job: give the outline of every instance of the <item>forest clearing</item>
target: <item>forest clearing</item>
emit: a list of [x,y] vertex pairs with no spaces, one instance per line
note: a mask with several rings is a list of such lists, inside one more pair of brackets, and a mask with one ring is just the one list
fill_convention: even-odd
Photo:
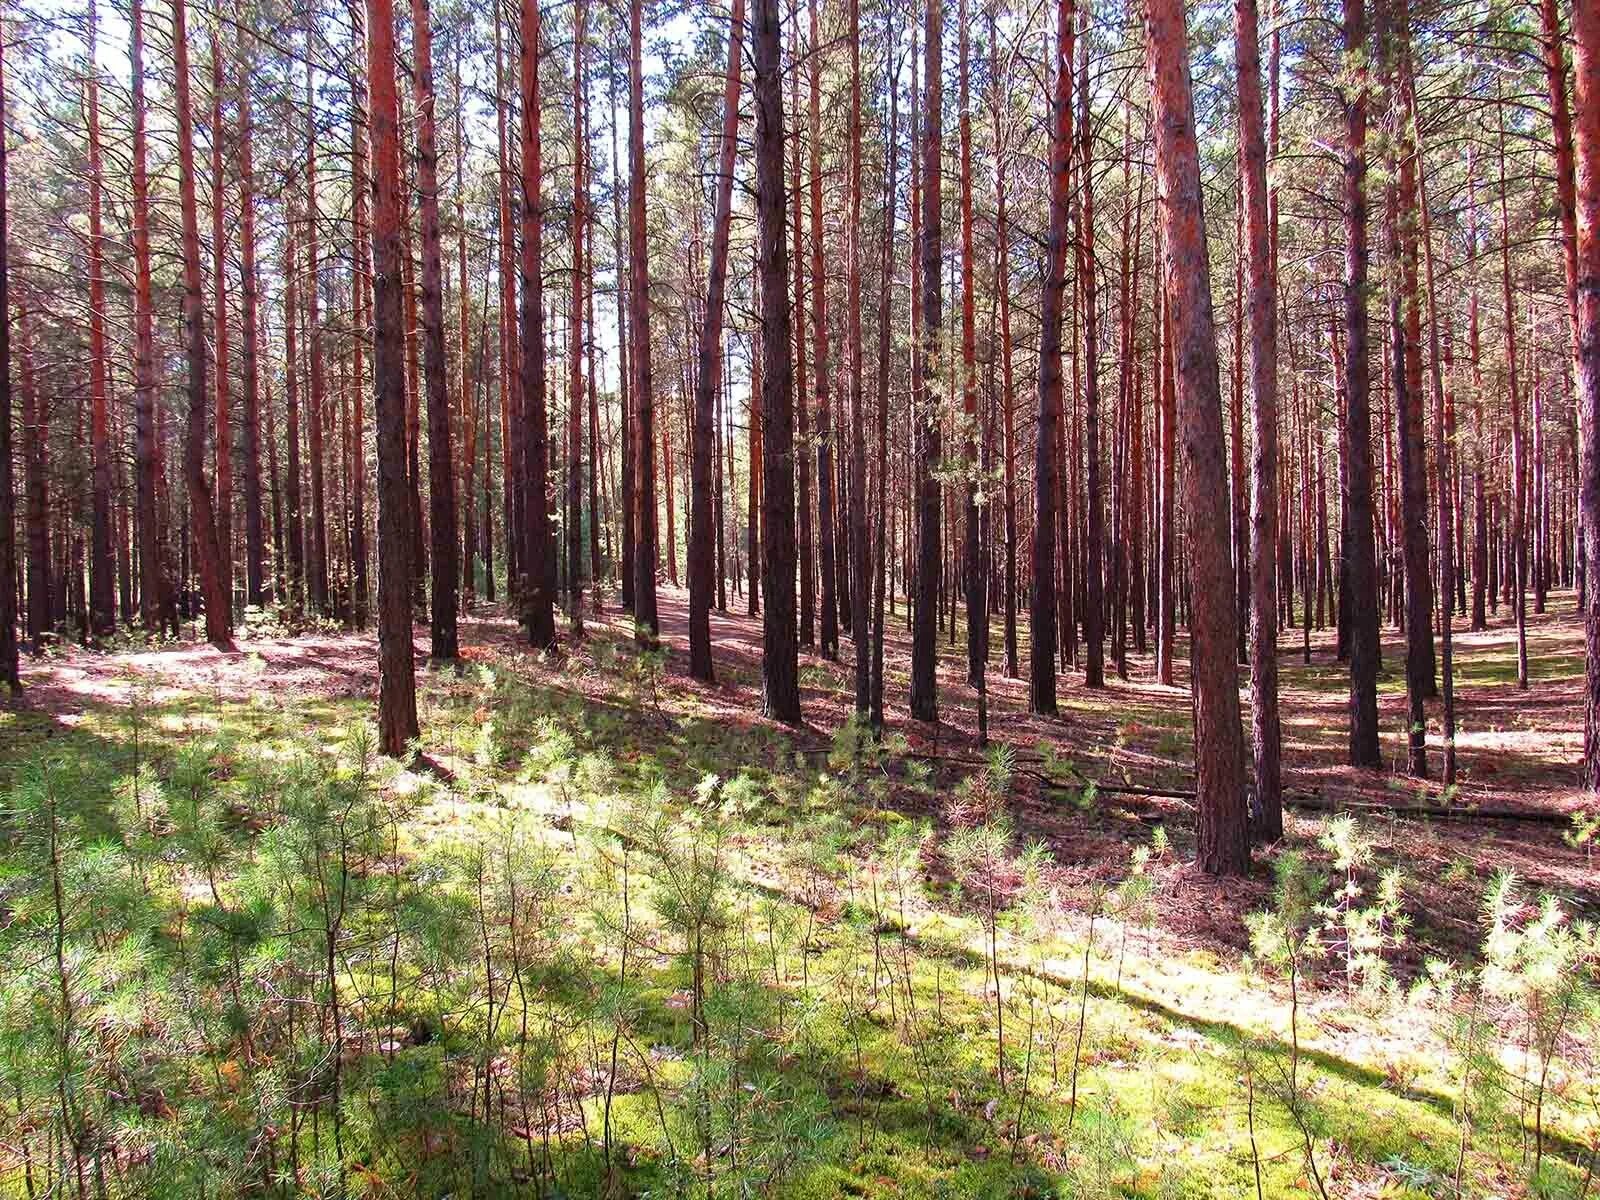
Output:
[[406,0],[0,0],[0,1200],[587,1197],[1160,1200],[1600,1200],[1600,74],[1600,0]]

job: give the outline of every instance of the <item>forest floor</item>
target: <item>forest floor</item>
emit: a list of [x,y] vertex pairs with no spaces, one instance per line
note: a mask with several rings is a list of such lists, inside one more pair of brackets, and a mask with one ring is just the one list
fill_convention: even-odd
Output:
[[[1528,689],[1517,687],[1515,631],[1504,606],[1482,633],[1455,633],[1458,785],[1438,784],[1440,703],[1428,704],[1431,781],[1405,778],[1403,643],[1386,628],[1380,700],[1385,772],[1343,767],[1347,676],[1327,632],[1284,631],[1280,659],[1287,822],[1285,845],[1259,850],[1251,878],[1218,882],[1192,869],[1191,721],[1180,648],[1178,687],[1157,684],[1150,654],[1129,654],[1128,677],[1089,691],[1073,669],[1062,674],[1060,719],[1029,716],[1025,680],[1005,678],[999,621],[988,688],[992,739],[1012,748],[998,802],[1015,826],[1013,865],[1032,841],[1047,849],[1055,915],[1049,931],[988,928],[972,907],[977,888],[946,851],[920,855],[917,911],[898,925],[904,938],[954,944],[966,1005],[957,1024],[987,1038],[991,974],[1008,997],[1000,1025],[1019,1020],[1025,980],[1044,981],[1052,1083],[1036,1082],[1036,1115],[1006,1122],[1007,1080],[948,1085],[947,1107],[965,1121],[954,1151],[935,1154],[913,1119],[870,1154],[863,1115],[876,1071],[875,1122],[889,1100],[916,1111],[927,1102],[927,1063],[875,1061],[856,1041],[855,1088],[817,1082],[835,1119],[862,1123],[858,1148],[810,1172],[803,1194],[1015,1194],[1236,1196],[1263,1190],[1265,1195],[1450,1195],[1460,1136],[1447,1024],[1428,1003],[1403,999],[1442,960],[1473,966],[1484,938],[1479,901],[1496,872],[1512,870],[1530,892],[1555,894],[1577,915],[1600,913],[1600,877],[1572,836],[1586,801],[1575,785],[1582,734],[1583,631],[1570,593],[1552,593],[1546,614],[1528,614]],[[393,786],[431,796],[407,837],[417,847],[458,836],[492,807],[523,806],[560,830],[614,827],[613,799],[580,812],[586,756],[603,755],[618,782],[595,786],[611,795],[658,779],[680,797],[713,772],[724,782],[752,771],[768,797],[758,819],[735,840],[742,884],[785,898],[826,927],[842,927],[859,900],[856,867],[830,867],[819,891],[793,856],[821,807],[858,849],[910,821],[928,820],[935,847],[950,840],[982,771],[973,689],[965,683],[963,630],[941,634],[939,723],[910,722],[903,706],[910,657],[902,610],[887,620],[888,753],[861,766],[842,730],[852,704],[854,646],[841,639],[842,663],[802,655],[804,727],[789,730],[760,718],[760,617],[712,612],[716,685],[686,678],[686,592],[662,587],[663,659],[640,657],[613,596],[560,653],[535,657],[503,609],[485,604],[461,622],[461,670],[429,668],[426,627],[416,630],[423,752],[432,769],[402,772]],[[25,664],[23,696],[0,709],[0,786],[38,753],[122,755],[142,737],[173,755],[195,737],[228,737],[262,748],[337,750],[377,695],[374,639],[329,628],[294,634],[263,626],[242,630],[235,654],[188,642],[108,653],[63,646]],[[1252,955],[1249,916],[1274,907],[1272,864],[1291,846],[1328,868],[1322,837],[1338,811],[1357,813],[1373,854],[1358,870],[1369,899],[1382,869],[1399,869],[1407,934],[1385,954],[1397,986],[1387,999],[1352,997],[1350,978],[1325,966],[1291,999],[1282,973],[1263,973]],[[1473,1195],[1580,1196],[1600,1126],[1591,1044],[1577,1050],[1534,1100],[1524,1072],[1508,1124],[1478,1135],[1466,1162]],[[1093,1149],[1060,1132],[1075,985],[1083,1004],[1084,1103],[1116,1116]],[[1254,1075],[1242,1043],[1282,1057],[1290,1033],[1320,1078],[1316,1100],[1269,1088],[1246,1108],[1240,1091]],[[1111,911],[1131,873],[1150,876],[1151,892],[1137,916]],[[1530,1175],[1527,1130],[1537,1121],[1551,1157]],[[840,932],[819,953],[831,963],[849,939]],[[647,1186],[656,1150],[645,1154],[636,1185]]]

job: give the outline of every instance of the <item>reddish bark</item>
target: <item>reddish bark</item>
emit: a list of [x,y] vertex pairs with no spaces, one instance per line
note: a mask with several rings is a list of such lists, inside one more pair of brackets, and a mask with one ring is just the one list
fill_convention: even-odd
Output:
[[369,133],[373,171],[372,257],[374,286],[374,394],[377,435],[378,505],[379,745],[384,754],[399,756],[418,734],[410,602],[412,571],[410,560],[411,526],[406,464],[404,329],[401,264],[401,193],[399,111],[395,74],[395,44],[392,0],[366,0]]
[[[241,452],[245,515],[246,603],[255,607],[264,604],[266,596],[265,551],[262,504],[261,468],[259,280],[256,255],[253,131],[248,63],[241,57],[239,68],[240,89],[238,97],[240,194],[241,319],[242,323],[241,369],[244,397]],[[358,189],[358,205],[365,202]]]
[[1252,501],[1250,563],[1250,683],[1255,794],[1259,815],[1254,834],[1259,841],[1271,843],[1282,837],[1281,733],[1277,673],[1277,597],[1274,570],[1279,536],[1277,505],[1278,440],[1276,272],[1267,187],[1267,157],[1260,78],[1259,16],[1255,0],[1235,0],[1235,40],[1239,93],[1239,123],[1244,229],[1248,240],[1250,349],[1253,432],[1251,483]]
[[[431,589],[430,622],[431,658],[452,662],[458,655],[457,613],[459,580],[459,553],[454,470],[454,443],[447,383],[436,125],[431,19],[428,0],[412,0],[413,66],[414,99],[417,113],[416,166],[420,219],[422,346],[429,450],[429,505]],[[316,351],[313,346],[314,381]]]
[[160,459],[158,437],[147,149],[145,86],[143,68],[143,0],[132,0],[130,7],[130,58],[133,130],[132,155],[132,232],[135,278],[134,311],[134,389],[136,461],[136,517],[140,572],[140,619],[147,635],[172,625],[172,606],[161,547],[158,505]]
[[319,135],[314,82],[312,31],[308,14],[306,62],[307,129],[306,140],[306,194],[305,198],[307,273],[304,304],[306,327],[305,347],[308,363],[307,410],[308,473],[311,491],[310,544],[307,548],[306,579],[309,606],[317,613],[331,615],[328,572],[329,556],[327,532],[324,436],[325,426],[325,373],[320,312],[322,268],[320,249],[320,210],[317,187],[318,175],[316,148]]
[[[573,96],[574,177],[573,181],[571,331],[568,359],[569,370],[566,511],[566,556],[568,595],[568,613],[574,635],[582,635],[582,544],[583,416],[585,396],[584,361],[585,290],[590,268],[584,256],[584,235],[589,201],[586,170],[587,146],[584,96],[585,0],[577,0],[574,11]],[[598,513],[591,510],[591,522],[598,520]]]
[[1086,25],[1080,43],[1079,113],[1078,118],[1079,148],[1081,152],[1078,280],[1082,290],[1084,325],[1084,410],[1083,433],[1085,442],[1087,505],[1085,525],[1083,633],[1086,645],[1085,684],[1092,688],[1104,687],[1104,561],[1105,515],[1101,460],[1098,303],[1093,176],[1093,128],[1090,120],[1087,28],[1088,6],[1079,15]]
[[728,61],[724,85],[722,141],[719,148],[718,179],[705,313],[700,332],[693,416],[692,510],[688,559],[689,591],[689,667],[691,676],[710,682],[714,679],[709,624],[713,583],[711,457],[714,443],[713,408],[722,373],[722,341],[732,209],[732,194],[739,115],[744,34],[744,0],[734,0],[729,26]]
[[1243,874],[1249,867],[1242,732],[1239,716],[1234,602],[1228,531],[1228,496],[1219,379],[1183,1],[1149,0],[1146,11],[1146,49],[1151,80],[1165,250],[1164,277],[1177,349],[1177,399],[1182,423],[1185,464],[1185,505],[1189,520],[1190,620],[1197,820],[1197,865],[1211,874]]
[[211,414],[207,370],[192,119],[186,25],[186,0],[173,0],[173,36],[175,85],[179,140],[179,173],[184,291],[183,307],[188,373],[188,421],[184,460],[189,506],[190,531],[204,601],[208,640],[220,648],[232,649],[230,601],[223,579],[223,562],[211,483],[205,473],[206,433]]
[[[14,690],[20,688],[16,601],[17,590],[12,433],[12,394],[10,337],[9,306],[9,251],[7,185],[8,169],[6,139],[0,136],[0,683]],[[4,71],[3,38],[0,38],[0,129],[4,126],[7,94]]]
[[909,709],[914,720],[937,721],[936,658],[937,602],[941,577],[940,483],[933,474],[942,454],[937,389],[940,373],[940,336],[943,322],[941,140],[943,0],[928,0],[926,8],[924,98],[923,102],[921,215],[920,242],[915,251],[921,257],[922,323],[915,333],[921,348],[913,370],[915,465],[914,487],[918,518],[914,587]]
[[642,0],[630,0],[629,145],[630,178],[629,187],[630,342],[632,349],[632,402],[634,414],[634,609],[636,636],[642,645],[654,646],[659,638],[656,586],[658,551],[656,484],[654,466],[655,422],[649,326],[650,296],[646,210],[646,185],[642,50]]
[[92,502],[93,509],[90,555],[90,629],[96,637],[107,637],[115,630],[115,567],[112,525],[112,457],[107,399],[106,312],[102,204],[103,193],[97,51],[97,4],[90,0],[88,15],[88,53],[87,100],[89,232],[89,306]]
[[228,227],[224,167],[224,134],[223,107],[224,77],[220,42],[214,31],[211,38],[212,71],[211,152],[212,224],[215,384],[214,441],[218,551],[222,593],[230,606],[230,624],[234,574],[233,555],[233,456],[229,348],[228,305],[225,268],[228,242]]
[[1578,0],[1573,9],[1575,99],[1578,118],[1576,133],[1578,346],[1578,395],[1587,436],[1583,439],[1579,508],[1585,547],[1586,648],[1583,783],[1590,792],[1600,791],[1600,587],[1595,587],[1593,575],[1600,563],[1600,437],[1595,436],[1600,429],[1600,5],[1590,0]]
[[[871,701],[871,671],[868,634],[870,552],[866,517],[866,428],[864,410],[860,269],[861,207],[862,184],[860,26],[859,0],[850,0],[847,4],[850,53],[850,94],[848,114],[848,166],[846,306],[851,432],[849,486],[849,539],[851,570],[855,580],[854,602],[850,610],[852,639],[855,653],[855,709],[859,718],[869,716]],[[886,278],[883,285],[886,294],[890,288]]]

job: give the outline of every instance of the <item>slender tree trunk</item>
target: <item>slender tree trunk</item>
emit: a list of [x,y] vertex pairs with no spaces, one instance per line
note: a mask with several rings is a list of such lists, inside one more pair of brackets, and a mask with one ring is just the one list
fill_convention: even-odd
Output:
[[224,74],[220,40],[214,31],[211,38],[212,67],[211,158],[214,324],[213,352],[215,357],[215,462],[217,535],[222,593],[228,602],[230,629],[234,574],[233,553],[233,455],[229,360],[228,305],[225,268],[228,242],[228,227],[224,167],[224,131],[223,108]]
[[115,632],[116,610],[112,499],[112,461],[107,392],[106,310],[102,210],[102,172],[97,45],[97,4],[90,0],[88,15],[87,129],[88,137],[90,390],[91,394],[92,522],[90,562],[90,628],[96,638],[105,638]]
[[328,581],[329,561],[326,512],[326,488],[324,458],[325,402],[326,398],[320,310],[321,264],[319,238],[320,208],[318,199],[316,146],[320,131],[317,126],[311,27],[308,23],[306,59],[307,79],[306,223],[307,279],[305,292],[306,346],[308,369],[307,401],[309,473],[311,492],[311,521],[307,581],[310,607],[320,615],[331,615]]
[[801,721],[795,603],[795,520],[792,346],[789,320],[786,192],[784,176],[784,130],[778,0],[754,0],[753,43],[756,173],[760,288],[762,375],[760,394],[762,433],[762,585],[766,600],[763,618],[763,712],[768,716],[792,725]]
[[964,459],[962,571],[967,619],[967,671],[969,683],[978,690],[981,708],[985,700],[987,643],[987,581],[982,566],[979,508],[979,432],[975,298],[976,264],[973,243],[972,148],[969,54],[969,10],[967,0],[960,0],[958,12],[959,76],[958,127],[960,166],[959,199],[961,251],[961,368],[960,385],[965,432],[962,451]]
[[[846,295],[851,433],[849,487],[849,545],[854,585],[850,609],[851,633],[855,654],[855,708],[858,719],[871,717],[871,658],[868,632],[870,555],[866,505],[867,480],[865,402],[863,372],[861,300],[861,211],[862,189],[860,27],[859,0],[847,0],[850,75],[848,170]],[[883,280],[883,289],[889,291],[889,280]]]
[[554,645],[555,554],[549,524],[549,460],[544,332],[542,151],[539,59],[543,48],[537,0],[522,0],[520,76],[522,104],[521,123],[521,308],[523,431],[524,462],[522,468],[524,539],[521,549],[523,618],[532,645],[542,649]]
[[934,473],[942,455],[938,390],[943,379],[940,341],[943,322],[942,205],[942,149],[941,136],[943,0],[928,0],[926,8],[925,87],[922,109],[922,220],[920,234],[922,325],[917,335],[921,342],[914,383],[915,490],[918,513],[914,608],[910,681],[910,708],[913,719],[932,722],[938,719],[936,675],[937,602],[941,575],[940,484]]
[[255,228],[254,138],[249,63],[241,46],[238,66],[239,92],[238,98],[240,193],[240,271],[242,334],[241,365],[244,399],[242,462],[245,512],[246,602],[253,607],[264,604],[267,591],[262,503],[261,456],[259,282]]
[[1508,211],[1505,153],[1504,99],[1499,103],[1499,195],[1501,222],[1501,264],[1503,311],[1505,324],[1507,397],[1510,411],[1512,452],[1510,491],[1511,512],[1505,528],[1508,539],[1508,580],[1512,585],[1517,641],[1517,680],[1519,688],[1526,689],[1528,685],[1525,591],[1527,558],[1526,548],[1527,468],[1522,413],[1522,391],[1519,379],[1519,358],[1510,261],[1510,227]]
[[[568,593],[568,614],[574,636],[582,636],[582,545],[583,421],[585,390],[583,349],[585,344],[585,295],[590,269],[584,254],[584,236],[589,201],[587,175],[583,61],[585,49],[586,6],[583,0],[577,0],[574,11],[573,83],[574,159],[572,238],[573,272],[570,324],[566,504],[566,554]],[[598,520],[598,513],[591,510],[591,521]]]
[[24,471],[24,537],[26,548],[26,632],[31,654],[43,655],[52,626],[51,567],[48,480],[48,414],[38,386],[31,346],[32,321],[25,303],[20,304],[16,316],[18,330],[22,403],[22,452]]
[[406,408],[401,257],[401,189],[398,98],[395,77],[395,44],[392,0],[366,0],[369,131],[373,171],[374,381],[378,475],[379,744],[383,753],[398,757],[418,734],[411,618],[410,509],[406,467]]
[[1083,629],[1086,646],[1084,683],[1091,688],[1104,687],[1104,563],[1105,519],[1101,453],[1099,362],[1099,307],[1095,250],[1095,224],[1093,178],[1093,128],[1090,120],[1087,45],[1088,6],[1081,9],[1080,69],[1078,129],[1081,158],[1079,189],[1079,277],[1083,293],[1084,335],[1084,424],[1087,502],[1085,528]]
[[429,451],[429,520],[431,540],[431,658],[448,663],[458,656],[457,611],[460,570],[454,473],[454,444],[447,384],[436,124],[436,96],[433,77],[431,19],[428,0],[412,0],[413,66],[414,100],[417,114],[416,165],[420,212],[422,345]]
[[1277,495],[1278,452],[1276,268],[1268,207],[1267,164],[1260,79],[1259,16],[1255,0],[1235,0],[1236,46],[1244,224],[1248,240],[1250,347],[1253,431],[1250,578],[1250,681],[1255,793],[1260,816],[1255,838],[1271,844],[1282,837],[1281,744],[1277,671],[1277,598],[1273,565],[1278,554]]
[[1065,309],[1072,141],[1072,70],[1074,57],[1075,17],[1073,0],[1057,0],[1049,174],[1049,209],[1042,298],[1035,461],[1035,520],[1030,613],[1030,712],[1056,716],[1058,502],[1059,495],[1057,443],[1062,416],[1063,378],[1061,327]]
[[[892,529],[888,524],[888,421],[890,378],[891,301],[895,264],[894,241],[896,222],[898,182],[899,75],[898,34],[891,15],[886,33],[886,85],[889,92],[890,113],[884,149],[885,169],[883,234],[880,253],[877,347],[877,418],[876,569],[873,573],[873,617],[870,710],[872,728],[883,729],[883,659],[885,590],[892,589]],[[859,104],[854,111],[859,126]]]
[[[370,600],[366,507],[365,402],[364,338],[353,339],[353,409],[354,445],[350,463],[351,481],[350,551],[352,562],[352,620],[357,629],[367,628]],[[358,127],[352,127],[352,179],[354,280],[353,287],[358,329],[366,329],[372,317],[369,203],[370,188],[368,164],[370,121],[365,79],[355,85],[351,99],[358,109]],[[364,39],[364,30],[356,30],[356,40]]]
[[1163,197],[1164,275],[1178,349],[1178,403],[1182,420],[1192,593],[1190,616],[1197,820],[1197,864],[1211,874],[1245,874],[1249,866],[1242,731],[1239,715],[1234,604],[1220,389],[1184,13],[1183,0],[1150,0],[1146,12],[1146,46],[1155,116],[1157,168]]
[[822,216],[821,125],[820,112],[822,41],[819,27],[818,0],[808,0],[810,31],[808,60],[810,111],[809,140],[810,244],[810,285],[816,456],[818,570],[820,578],[820,655],[829,662],[838,660],[839,624],[837,606],[835,539],[835,497],[832,438],[833,414],[830,407],[830,380],[831,368]]
[[[14,690],[20,688],[16,603],[17,589],[15,498],[12,438],[12,399],[9,300],[9,243],[7,189],[7,139],[0,135],[0,683]],[[4,37],[0,37],[0,130],[4,130],[7,94],[4,71]],[[135,70],[136,87],[142,88]]]
[[135,266],[135,300],[134,387],[137,495],[136,512],[140,566],[140,618],[147,636],[168,627],[171,603],[161,544],[158,506],[160,455],[157,425],[156,375],[148,181],[145,88],[143,68],[143,0],[132,0],[130,7],[130,65],[132,85],[133,141],[132,145],[133,239]]
[[723,329],[732,209],[732,197],[739,114],[744,38],[744,0],[735,0],[730,20],[728,59],[723,98],[723,124],[705,316],[701,325],[694,399],[692,455],[692,509],[688,560],[689,590],[689,667],[691,676],[709,682],[714,680],[709,621],[714,583],[712,467],[711,458],[714,448],[714,400],[721,386]]
[[655,646],[660,634],[656,589],[658,551],[656,484],[654,468],[655,419],[649,326],[650,294],[646,208],[646,185],[642,50],[642,0],[630,0],[629,145],[630,177],[629,186],[630,340],[633,355],[632,396],[635,417],[634,544],[635,567],[634,608],[636,635],[642,645]]
[[1579,514],[1584,543],[1586,648],[1583,784],[1591,792],[1600,791],[1600,587],[1595,586],[1594,574],[1600,561],[1600,5],[1590,0],[1578,0],[1573,6],[1574,74],[1577,121],[1577,291],[1579,302],[1578,337],[1578,392],[1583,430]]
[[193,541],[205,607],[207,639],[221,649],[232,649],[230,601],[224,584],[222,555],[210,481],[205,474],[206,433],[210,412],[197,205],[195,193],[195,164],[186,27],[186,0],[172,0],[175,86],[179,140],[179,179],[181,208],[184,292],[183,307],[188,373],[188,421],[185,451],[185,471],[188,493],[190,535]]
[[1364,0],[1344,0],[1344,48],[1348,79],[1344,98],[1346,137],[1344,162],[1345,286],[1345,355],[1347,495],[1349,514],[1348,546],[1344,550],[1349,576],[1350,626],[1350,761],[1353,766],[1375,769],[1381,766],[1376,688],[1379,659],[1379,622],[1374,542],[1370,391],[1366,169],[1366,140],[1368,101],[1367,34]]

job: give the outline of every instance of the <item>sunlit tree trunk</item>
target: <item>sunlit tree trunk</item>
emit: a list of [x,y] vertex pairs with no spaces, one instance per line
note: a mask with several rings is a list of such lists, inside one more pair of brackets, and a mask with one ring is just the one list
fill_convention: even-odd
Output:
[[188,374],[188,420],[184,460],[188,494],[190,534],[194,547],[205,608],[207,639],[220,648],[232,649],[230,601],[224,584],[218,524],[210,482],[205,473],[206,433],[212,412],[208,385],[193,136],[186,26],[186,0],[173,0],[173,35],[175,84],[179,142],[179,174],[184,292],[183,307]]
[[1185,505],[1189,520],[1191,673],[1193,690],[1197,865],[1211,874],[1243,874],[1249,867],[1242,730],[1239,716],[1234,602],[1220,388],[1183,0],[1149,0],[1146,12],[1146,50],[1151,83],[1165,250],[1163,273],[1178,350],[1177,392],[1185,459]]
[[762,370],[760,394],[762,433],[762,587],[764,592],[762,677],[764,714],[789,724],[801,721],[795,601],[795,506],[792,347],[789,317],[786,193],[784,175],[784,130],[778,0],[755,0],[753,19],[755,138]]
[[630,342],[632,349],[632,399],[634,411],[634,487],[635,557],[634,610],[636,634],[641,644],[653,646],[659,637],[656,585],[658,550],[656,485],[654,466],[655,419],[649,324],[650,300],[648,252],[642,50],[642,0],[630,0],[629,145],[630,176],[629,185]]
[[1081,32],[1078,129],[1080,149],[1078,271],[1083,300],[1084,332],[1083,355],[1086,512],[1085,526],[1083,631],[1086,645],[1085,684],[1092,688],[1104,687],[1104,579],[1105,505],[1101,457],[1098,302],[1093,175],[1093,127],[1090,119],[1087,44],[1088,6],[1079,13],[1085,27]]
[[885,591],[892,587],[892,535],[888,522],[888,423],[890,376],[891,294],[895,263],[894,237],[896,226],[898,181],[899,85],[899,34],[892,24],[887,31],[886,78],[890,110],[884,149],[885,170],[883,234],[880,250],[877,345],[877,428],[876,555],[873,576],[872,654],[870,692],[870,718],[873,728],[880,731],[883,725],[883,659]]
[[1586,662],[1584,699],[1585,717],[1583,783],[1590,792],[1600,791],[1600,587],[1594,586],[1593,574],[1600,562],[1600,4],[1592,0],[1574,0],[1572,21],[1575,46],[1574,73],[1577,122],[1577,289],[1579,301],[1578,338],[1578,395],[1587,436],[1583,439],[1579,510],[1585,546],[1585,568],[1590,574],[1585,591]]
[[158,503],[160,460],[158,433],[147,148],[145,86],[143,67],[143,0],[132,0],[130,7],[130,67],[132,86],[132,223],[135,281],[134,314],[134,390],[136,461],[136,519],[140,566],[140,618],[147,636],[167,626],[172,609],[160,538]]
[[941,573],[941,485],[934,474],[942,453],[938,394],[943,359],[940,342],[943,321],[942,204],[942,146],[941,137],[943,0],[927,0],[925,38],[925,90],[922,107],[922,171],[920,244],[914,248],[921,258],[922,326],[915,332],[920,344],[913,384],[915,459],[914,486],[918,513],[910,684],[910,715],[921,721],[937,721],[936,659],[937,603]]
[[1282,838],[1281,745],[1277,668],[1277,600],[1274,570],[1278,541],[1277,502],[1278,446],[1276,269],[1268,208],[1267,157],[1260,78],[1259,17],[1255,0],[1235,0],[1235,42],[1238,79],[1243,211],[1249,262],[1250,369],[1253,427],[1250,569],[1250,684],[1255,792],[1259,815],[1255,838],[1270,843]]
[[110,437],[107,386],[106,311],[102,201],[103,190],[97,50],[97,4],[90,0],[88,15],[87,131],[88,136],[90,405],[91,409],[92,512],[89,603],[91,632],[98,638],[107,637],[115,631],[116,610],[112,499],[113,452]]
[[453,661],[458,655],[457,614],[459,575],[459,552],[454,474],[454,446],[447,378],[435,103],[432,57],[432,30],[428,0],[412,0],[413,66],[414,100],[417,114],[416,165],[420,217],[422,345],[429,451],[429,505],[431,589],[431,657],[443,661]]
[[398,757],[418,734],[411,620],[410,508],[406,466],[406,409],[401,256],[401,189],[398,98],[395,80],[395,45],[392,0],[366,0],[369,121],[373,174],[372,256],[374,287],[374,385],[378,475],[379,746],[384,753]]
[[711,458],[714,448],[714,400],[722,384],[722,341],[732,209],[732,195],[739,114],[744,35],[744,0],[735,0],[730,20],[728,59],[723,98],[723,123],[705,315],[701,325],[694,399],[692,455],[692,508],[688,564],[689,586],[689,667],[691,676],[710,682],[714,677],[710,639],[709,618],[714,582],[712,469]]
[[[20,685],[16,603],[17,587],[14,481],[12,430],[13,425],[9,307],[9,268],[10,264],[7,189],[7,139],[0,136],[0,683],[16,690]],[[4,70],[4,37],[0,37],[0,128],[4,128],[7,100]]]

